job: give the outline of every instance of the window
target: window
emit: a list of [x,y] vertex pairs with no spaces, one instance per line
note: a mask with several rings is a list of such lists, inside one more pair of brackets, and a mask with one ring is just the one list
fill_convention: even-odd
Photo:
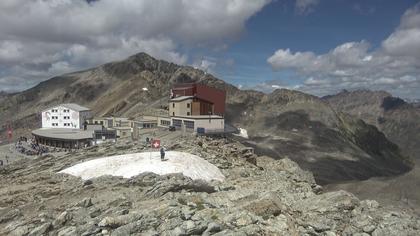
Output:
[[194,129],[194,121],[188,121],[184,120],[185,127],[188,129]]
[[161,125],[169,126],[170,125],[170,121],[165,120],[161,120]]
[[65,109],[64,108],[63,112],[67,113],[71,111],[69,109]]
[[173,126],[180,127],[181,127],[182,123],[182,120],[174,119],[173,122]]
[[175,116],[175,112],[174,111],[172,115]]
[[175,103],[172,103],[173,107],[174,109],[175,107]]
[[58,123],[52,123],[52,126],[58,126]]
[[52,109],[53,114],[54,113],[58,112],[58,110],[56,109]]
[[190,108],[190,103],[187,103],[187,108]]
[[190,116],[190,112],[187,112],[187,116]]
[[52,116],[52,119],[58,119],[58,116]]
[[65,121],[67,118],[67,120],[71,118],[68,116],[64,116]]

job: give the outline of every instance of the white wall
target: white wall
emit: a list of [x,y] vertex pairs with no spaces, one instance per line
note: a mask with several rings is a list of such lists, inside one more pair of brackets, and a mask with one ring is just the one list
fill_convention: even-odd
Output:
[[[205,128],[206,132],[208,130],[224,130],[224,119],[218,119],[214,118],[210,119],[192,119],[177,117],[172,117],[172,120],[177,119],[175,120],[189,121],[193,121],[194,123],[194,131],[197,131],[197,128]],[[173,120],[171,123],[173,124]]]
[[[192,114],[192,99],[185,99],[187,100],[179,101],[170,101],[169,104],[169,115],[172,116],[188,116]],[[188,106],[187,104],[189,104],[189,108]]]
[[199,126],[206,129],[204,130],[224,130],[224,119],[199,119],[195,120],[195,132]]
[[62,106],[56,106],[42,112],[42,128],[61,128],[78,129],[83,128],[83,124],[85,120],[91,117],[90,111],[78,112]]

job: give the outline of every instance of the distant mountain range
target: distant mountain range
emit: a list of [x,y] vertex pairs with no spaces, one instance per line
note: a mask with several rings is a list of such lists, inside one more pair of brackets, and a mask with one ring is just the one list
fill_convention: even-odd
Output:
[[[226,122],[248,130],[249,139],[240,140],[255,147],[257,152],[276,158],[288,157],[296,161],[305,169],[312,171],[318,182],[322,184],[365,179],[375,176],[393,176],[409,171],[413,165],[408,154],[412,154],[413,142],[405,143],[397,139],[410,130],[404,124],[415,124],[410,122],[418,113],[412,112],[413,106],[397,99],[385,99],[388,95],[373,95],[374,101],[362,101],[352,104],[363,108],[349,109],[353,106],[347,102],[342,102],[341,95],[321,99],[301,92],[281,89],[268,94],[250,90],[241,90],[200,70],[155,59],[144,53],[140,53],[121,61],[108,63],[91,69],[55,77],[25,91],[0,97],[0,123],[5,124],[12,121],[16,135],[30,134],[30,130],[40,125],[39,111],[54,104],[72,102],[91,107],[96,116],[119,116],[134,117],[144,114],[167,114],[166,108],[171,85],[182,82],[196,82],[227,90],[227,105]],[[409,121],[405,121],[404,115],[399,115],[400,111],[413,116]],[[387,139],[387,136],[406,150],[401,151],[399,147]],[[393,127],[399,132],[391,133]],[[395,122],[398,117],[404,121]],[[416,134],[410,131],[410,135]]]
[[400,146],[406,155],[409,155],[420,160],[420,109],[414,104],[410,104],[399,98],[395,97],[388,93],[383,91],[377,91],[375,92],[366,90],[364,91],[358,91],[350,92],[346,91],[330,96],[322,98],[333,106],[335,110],[347,113],[363,120],[369,124],[375,125],[381,131],[392,141]]

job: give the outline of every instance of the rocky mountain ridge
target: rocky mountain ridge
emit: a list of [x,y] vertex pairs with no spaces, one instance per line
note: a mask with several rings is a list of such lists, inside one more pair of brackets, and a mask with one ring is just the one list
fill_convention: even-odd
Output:
[[229,103],[233,115],[227,115],[228,121],[237,126],[244,128],[248,131],[249,139],[243,141],[254,147],[261,153],[277,158],[288,157],[295,161],[303,168],[313,172],[317,181],[322,184],[352,180],[367,179],[374,176],[390,176],[399,174],[409,170],[412,164],[409,158],[401,154],[398,146],[392,143],[375,127],[341,112],[337,112],[327,103],[318,97],[291,90],[281,89],[270,94],[252,93],[252,103],[249,98],[244,98],[244,102]]
[[409,155],[416,159],[420,159],[420,148],[417,141],[420,140],[420,109],[412,104],[407,103],[402,99],[394,97],[389,93],[381,91],[374,91],[364,90],[350,92],[346,91],[330,96],[324,98],[335,110],[347,113],[361,119],[370,124],[374,125],[388,137],[392,141],[400,146],[406,155]]

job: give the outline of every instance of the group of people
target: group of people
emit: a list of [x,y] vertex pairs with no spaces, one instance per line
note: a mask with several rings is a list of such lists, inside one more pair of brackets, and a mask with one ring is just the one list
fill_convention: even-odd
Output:
[[35,140],[36,139],[29,139],[29,140],[25,137],[19,137],[19,138],[15,145],[16,150],[21,153],[27,155],[42,155],[49,152],[49,150],[47,147],[39,145]]

